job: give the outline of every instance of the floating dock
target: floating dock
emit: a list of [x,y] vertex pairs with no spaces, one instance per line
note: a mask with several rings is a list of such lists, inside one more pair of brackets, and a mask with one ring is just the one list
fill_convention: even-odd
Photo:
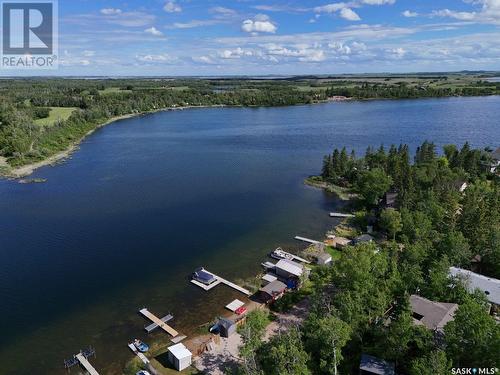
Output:
[[323,244],[323,242],[314,240],[299,236],[297,236],[293,239],[305,242],[312,244]]
[[330,215],[330,217],[339,218],[352,218],[356,216],[352,214],[345,214],[341,213],[331,212]]
[[143,353],[139,352],[133,343],[131,343],[127,345],[132,351],[135,354],[139,357],[144,364],[149,364],[150,362],[146,356]]
[[150,312],[147,308],[142,308],[139,312],[154,323],[157,326],[154,328],[159,327],[173,337],[176,337],[178,334],[178,332],[167,324],[161,319],[160,319]]
[[206,285],[196,280],[192,279],[191,280],[192,283],[200,287],[206,291],[210,290],[221,283],[226,285],[248,296],[252,294],[250,291],[231,282],[204,269],[205,272],[213,276],[216,280],[216,281],[208,285]]
[[82,353],[83,352],[79,352],[75,357],[90,375],[99,375],[99,374]]

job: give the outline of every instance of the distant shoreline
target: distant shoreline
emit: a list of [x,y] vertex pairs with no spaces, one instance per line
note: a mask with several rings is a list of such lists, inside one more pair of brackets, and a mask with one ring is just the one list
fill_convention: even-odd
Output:
[[155,113],[166,111],[200,108],[217,108],[226,107],[226,105],[213,105],[209,106],[196,106],[174,107],[168,107],[150,111],[129,114],[113,117],[98,125],[72,144],[66,149],[55,154],[43,160],[16,167],[15,168],[9,167],[4,158],[0,159],[0,167],[3,166],[4,170],[0,169],[0,178],[2,177],[10,179],[18,179],[26,177],[32,174],[36,170],[45,166],[53,165],[68,158],[77,150],[79,145],[89,136],[99,129],[118,121]]

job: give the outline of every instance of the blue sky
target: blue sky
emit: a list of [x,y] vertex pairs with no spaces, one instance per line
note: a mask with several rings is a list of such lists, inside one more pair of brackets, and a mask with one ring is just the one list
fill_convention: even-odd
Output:
[[67,75],[206,75],[313,74],[477,70],[500,70],[500,0],[356,0],[340,2],[308,0],[79,0],[59,0],[60,67],[56,74]]

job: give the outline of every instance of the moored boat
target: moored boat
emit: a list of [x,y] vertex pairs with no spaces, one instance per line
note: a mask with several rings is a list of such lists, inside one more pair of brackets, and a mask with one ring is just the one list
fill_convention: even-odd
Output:
[[272,258],[280,260],[281,259],[285,259],[292,260],[294,259],[293,255],[284,251],[279,247],[273,251],[270,255]]
[[145,343],[140,340],[136,339],[134,341],[134,345],[137,349],[140,352],[144,353],[148,351],[149,350],[149,346]]

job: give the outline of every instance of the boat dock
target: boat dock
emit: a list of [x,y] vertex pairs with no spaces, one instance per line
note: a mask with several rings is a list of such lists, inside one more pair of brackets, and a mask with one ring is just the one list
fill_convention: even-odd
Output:
[[139,357],[144,364],[149,364],[150,362],[146,356],[143,353],[139,352],[133,343],[131,343],[127,345],[132,351],[135,354]]
[[305,242],[312,244],[323,244],[323,242],[314,240],[299,236],[297,236],[293,239]]
[[226,285],[248,296],[250,296],[252,293],[248,290],[233,283],[225,279],[206,270],[203,270],[207,273],[213,276],[216,280],[216,281],[208,285],[206,285],[196,280],[192,279],[191,280],[192,283],[200,287],[206,291],[210,290],[221,283]]
[[[158,327],[158,324],[154,323],[151,324],[145,327],[145,331],[146,329],[147,333],[149,333]],[[171,320],[173,319],[173,315],[169,314],[160,319],[162,322],[166,323]]]
[[75,356],[75,357],[90,375],[100,375],[90,363],[87,359],[87,357],[81,352]]
[[341,213],[331,212],[330,215],[330,217],[339,218],[352,218],[356,216],[352,214],[345,214]]
[[154,323],[157,326],[152,329],[159,327],[161,328],[166,332],[173,337],[176,337],[178,334],[178,332],[167,324],[161,319],[160,319],[150,312],[147,308],[142,308],[139,312]]

